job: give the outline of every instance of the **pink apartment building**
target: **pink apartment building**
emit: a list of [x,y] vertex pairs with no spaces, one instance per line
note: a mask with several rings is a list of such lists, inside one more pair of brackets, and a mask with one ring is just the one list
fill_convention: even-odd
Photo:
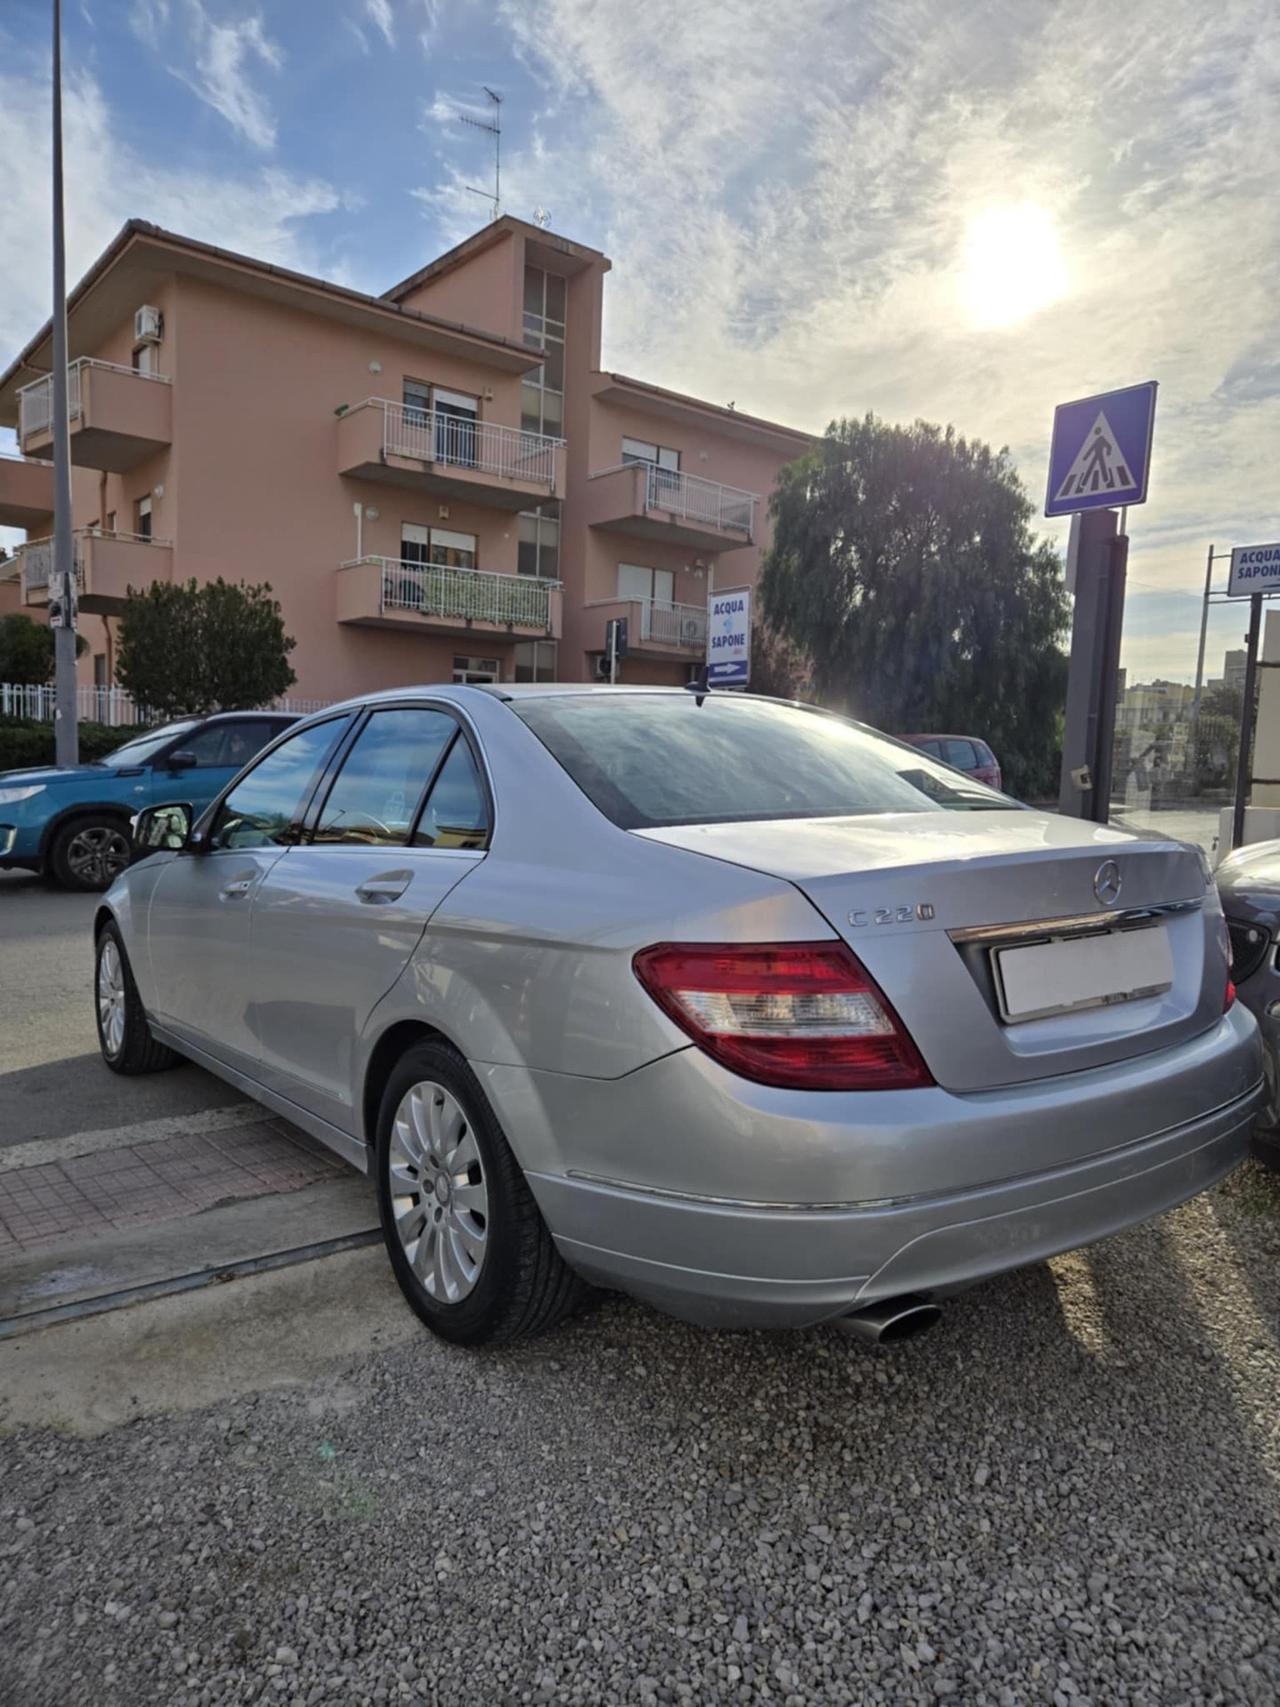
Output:
[[[769,494],[779,467],[805,451],[810,435],[601,369],[605,255],[505,216],[377,298],[131,221],[76,288],[69,305],[71,447],[84,681],[112,682],[115,620],[128,586],[193,577],[270,582],[295,640],[296,696],[321,700],[423,680],[587,680],[598,674],[609,617],[627,616],[631,651],[619,675],[626,682],[684,682],[704,657],[707,590],[753,583],[767,538]],[[0,607],[38,610],[46,603],[52,521],[50,331],[46,325],[0,377],[0,423],[16,428],[21,456],[0,457],[0,524],[26,529],[19,574],[0,582]]]

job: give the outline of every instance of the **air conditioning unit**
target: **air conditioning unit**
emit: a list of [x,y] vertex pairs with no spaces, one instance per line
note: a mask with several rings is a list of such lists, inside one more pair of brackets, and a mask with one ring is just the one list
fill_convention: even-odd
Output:
[[610,660],[608,654],[601,654],[596,657],[595,664],[595,672],[597,677],[605,681],[610,681]]
[[687,617],[682,620],[681,631],[682,643],[689,645],[696,645],[703,639],[702,623],[699,618]]
[[134,329],[134,343],[160,343],[163,335],[163,316],[160,310],[152,305],[144,305],[135,312]]
[[438,520],[446,520],[450,519],[450,513],[449,506],[443,503],[438,505]]

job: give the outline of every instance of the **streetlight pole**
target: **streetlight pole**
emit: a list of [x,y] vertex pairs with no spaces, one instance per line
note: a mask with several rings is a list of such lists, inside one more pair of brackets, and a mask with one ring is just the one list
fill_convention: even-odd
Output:
[[79,757],[76,679],[76,583],[73,549],[67,374],[67,331],[63,191],[61,56],[61,0],[53,0],[52,174],[52,411],[54,498],[53,571],[49,600],[57,606],[55,633],[55,753],[58,766],[76,765]]

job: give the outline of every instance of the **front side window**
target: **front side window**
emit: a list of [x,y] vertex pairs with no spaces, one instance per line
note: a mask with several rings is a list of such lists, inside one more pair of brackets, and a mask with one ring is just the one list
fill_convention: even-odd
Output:
[[669,825],[949,810],[1021,810],[1007,797],[941,766],[919,751],[834,715],[725,695],[622,695],[566,695],[515,701],[510,708],[539,738],[596,807],[624,829],[641,829]]
[[432,787],[413,840],[413,846],[464,849],[482,849],[487,843],[489,827],[487,801],[475,759],[465,738],[459,732]]
[[958,769],[967,771],[975,768],[981,761],[975,752],[973,743],[967,739],[949,738],[943,742],[943,757],[948,764]]
[[312,839],[317,845],[404,846],[423,791],[457,725],[446,713],[425,708],[400,708],[374,712],[352,746],[322,806]]
[[299,838],[301,817],[318,776],[351,722],[349,715],[305,727],[281,743],[261,760],[229,793],[218,810],[210,838],[211,848],[255,848],[293,845]]
[[266,719],[238,719],[233,721],[209,724],[178,744],[173,750],[193,754],[196,768],[240,769],[263,747],[278,730],[279,726]]

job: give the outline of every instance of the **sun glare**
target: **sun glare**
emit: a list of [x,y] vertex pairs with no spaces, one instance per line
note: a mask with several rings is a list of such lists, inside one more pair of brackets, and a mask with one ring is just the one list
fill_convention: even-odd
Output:
[[1012,326],[1063,295],[1068,287],[1066,271],[1053,221],[1044,209],[1032,203],[987,207],[971,219],[966,232],[960,283],[961,298],[973,323],[986,327]]

